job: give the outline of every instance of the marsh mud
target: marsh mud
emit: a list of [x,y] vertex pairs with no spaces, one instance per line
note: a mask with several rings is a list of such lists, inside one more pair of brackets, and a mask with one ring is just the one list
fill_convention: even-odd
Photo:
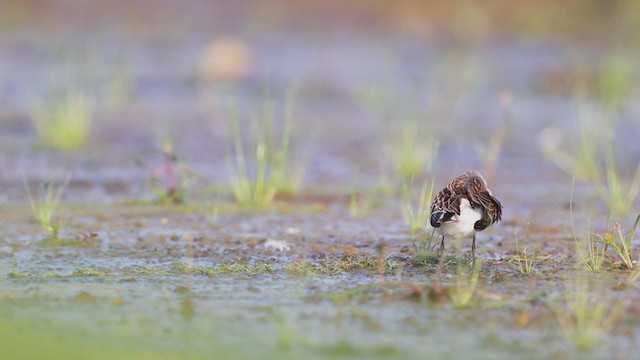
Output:
[[[15,358],[142,358],[164,359],[259,358],[484,358],[499,359],[528,358],[629,358],[638,350],[640,314],[637,286],[612,252],[605,272],[588,274],[577,259],[569,209],[572,190],[574,223],[582,235],[590,222],[594,231],[605,231],[607,210],[591,185],[573,179],[545,160],[540,147],[546,133],[560,134],[560,145],[568,147],[575,135],[575,103],[567,94],[579,63],[585,73],[601,56],[600,47],[586,43],[566,49],[561,40],[527,41],[500,36],[475,43],[447,42],[386,26],[378,28],[352,13],[301,24],[302,32],[268,22],[265,13],[218,1],[220,8],[205,4],[173,10],[173,22],[162,7],[147,13],[155,32],[116,9],[97,20],[82,5],[77,11],[95,22],[89,29],[76,16],[65,23],[65,5],[53,6],[38,25],[9,25],[0,34],[0,310],[0,349]],[[277,197],[273,206],[255,209],[237,205],[227,185],[233,143],[228,117],[218,99],[229,87],[202,80],[197,73],[204,46],[231,33],[251,50],[251,70],[241,75],[232,88],[241,112],[249,114],[260,107],[267,87],[278,108],[292,83],[296,87],[293,158],[306,169],[300,194]],[[408,119],[417,118],[425,134],[440,143],[433,169],[414,178],[409,185],[415,199],[423,182],[435,177],[436,192],[453,176],[471,167],[483,170],[504,206],[504,221],[478,235],[478,282],[470,304],[458,307],[451,299],[462,279],[474,278],[469,242],[448,243],[443,261],[418,253],[429,234],[410,234],[403,213],[402,183],[393,179],[392,143],[396,128]],[[89,83],[104,98],[104,82],[122,71],[129,76],[124,98],[97,104],[90,145],[74,153],[58,152],[39,143],[28,112],[34,93],[49,93],[56,84],[52,76],[69,70],[96,75]],[[590,351],[579,352],[564,338],[555,307],[572,286],[587,277],[613,301],[625,304],[624,320]],[[59,241],[47,241],[30,208],[24,184],[60,183],[70,178],[56,216],[62,223]],[[621,145],[616,151],[624,174],[632,173],[640,151],[637,101],[626,102],[615,131]],[[190,174],[185,196],[179,204],[159,200],[157,189],[166,190],[166,173],[153,180],[166,161],[163,149],[168,142]],[[515,232],[534,252],[534,271],[523,275],[516,260]],[[494,164],[484,160],[499,139],[498,157]],[[242,123],[250,139],[252,122]],[[631,215],[621,222],[631,225]]]

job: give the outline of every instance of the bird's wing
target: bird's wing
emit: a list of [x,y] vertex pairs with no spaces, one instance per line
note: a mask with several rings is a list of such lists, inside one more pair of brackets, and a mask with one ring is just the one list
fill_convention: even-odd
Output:
[[480,231],[485,229],[492,224],[497,222],[501,220],[502,212],[502,206],[500,202],[487,191],[482,191],[475,194],[475,198],[478,203],[483,207],[483,215],[481,219],[476,222],[474,226],[475,230]]
[[432,203],[431,208],[431,217],[430,221],[432,226],[435,228],[439,227],[442,223],[450,220],[455,215],[460,215],[460,205],[461,197],[455,194],[447,187],[440,191]]

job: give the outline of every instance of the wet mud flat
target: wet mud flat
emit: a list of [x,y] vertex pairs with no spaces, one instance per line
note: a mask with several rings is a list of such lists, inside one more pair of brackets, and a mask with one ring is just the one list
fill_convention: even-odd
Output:
[[[610,270],[591,277],[592,288],[612,294],[608,301],[625,303],[625,320],[605,337],[604,344],[588,352],[577,352],[565,339],[557,315],[568,290],[578,287],[586,274],[571,253],[572,240],[567,238],[565,253],[539,245],[534,272],[522,275],[513,257],[514,247],[508,233],[509,223],[479,237],[478,282],[469,294],[470,302],[457,303],[454,294],[468,288],[475,272],[467,243],[459,253],[452,242],[444,259],[419,257],[394,206],[374,210],[365,218],[351,219],[344,202],[289,205],[280,211],[252,212],[229,203],[213,225],[192,205],[122,204],[96,205],[82,211],[82,221],[66,225],[80,232],[96,232],[91,239],[69,237],[68,243],[54,244],[38,241],[37,228],[32,221],[11,223],[16,235],[32,232],[32,240],[17,249],[11,236],[2,240],[2,329],[5,348],[16,353],[47,357],[37,348],[26,348],[34,340],[62,356],[81,357],[88,353],[139,358],[300,358],[412,358],[419,355],[428,358],[468,356],[475,358],[510,358],[514,356],[564,358],[624,357],[635,349],[638,318],[633,303],[638,294],[627,270]],[[547,237],[567,236],[566,227],[558,233],[543,228],[530,230],[530,244],[542,244]],[[4,218],[21,217],[14,206],[2,207]]]

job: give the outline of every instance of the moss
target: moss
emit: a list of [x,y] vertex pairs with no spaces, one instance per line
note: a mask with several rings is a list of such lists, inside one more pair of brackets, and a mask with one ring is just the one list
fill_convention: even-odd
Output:
[[383,260],[378,258],[366,256],[346,256],[344,257],[329,259],[319,262],[314,262],[306,260],[292,262],[284,267],[285,271],[291,275],[302,276],[335,275],[348,272],[361,271],[375,272],[389,274],[395,270],[400,266],[399,262]]

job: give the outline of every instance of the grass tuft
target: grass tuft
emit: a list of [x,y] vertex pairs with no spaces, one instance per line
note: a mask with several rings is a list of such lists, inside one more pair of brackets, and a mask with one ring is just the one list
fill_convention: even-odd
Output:
[[54,95],[47,104],[36,105],[32,110],[32,116],[35,128],[38,138],[44,145],[52,147],[59,150],[68,151],[73,151],[83,147],[86,143],[91,130],[94,107],[94,100],[87,94],[80,91],[67,89],[61,93]]
[[410,121],[401,124],[398,131],[391,140],[389,147],[390,156],[393,166],[394,173],[404,182],[432,169],[435,163],[438,151],[439,143],[435,138],[425,135],[417,121]]
[[561,329],[568,342],[580,350],[590,350],[602,342],[604,335],[612,330],[619,324],[623,317],[625,309],[624,304],[611,296],[604,290],[595,292],[587,282],[579,282],[566,288],[564,295],[558,300],[549,302],[550,307],[554,311]]
[[573,199],[575,178],[572,183],[570,201],[570,214],[572,227],[572,231],[577,253],[581,264],[590,272],[597,272],[601,271],[605,262],[606,254],[608,249],[608,245],[599,240],[595,234],[591,232],[591,228],[589,224],[587,228],[586,249],[585,251],[585,245],[582,245],[578,239],[575,227],[575,223],[573,211]]
[[604,235],[596,235],[605,246],[609,246],[617,252],[621,259],[626,269],[633,269],[635,265],[634,256],[634,251],[632,241],[635,236],[637,227],[640,220],[640,216],[639,214],[632,228],[628,233],[623,233],[620,224],[616,222]]
[[211,225],[218,225],[221,204],[217,201],[210,202],[212,203],[206,205],[207,210],[206,213],[206,219],[208,224]]
[[267,141],[266,134],[260,134],[255,144],[254,154],[255,170],[252,177],[250,175],[244,151],[244,143],[239,123],[239,118],[236,108],[231,111],[231,121],[234,144],[234,159],[233,163],[228,157],[227,163],[231,173],[230,178],[230,185],[236,200],[240,205],[254,207],[261,207],[266,206],[272,203],[278,189],[268,181],[268,172],[269,162],[267,148]]
[[432,264],[437,264],[441,256],[438,251],[438,244],[433,242],[435,229],[429,234],[425,234],[425,239],[419,241],[414,237],[412,239],[412,243],[413,249],[416,254],[410,262],[415,266],[422,266]]
[[[269,181],[279,195],[290,196],[296,195],[300,190],[304,173],[304,169],[301,165],[295,166],[292,165],[293,161],[291,151],[291,142],[293,131],[293,110],[295,98],[295,91],[289,90],[285,97],[285,105],[281,135],[278,138],[268,142],[269,148],[270,177]],[[266,105],[263,118],[269,119],[268,123],[269,127],[268,132],[273,133],[273,113]]]
[[350,217],[354,219],[359,219],[363,218],[373,209],[376,204],[376,200],[373,193],[370,191],[359,191],[355,190],[350,191],[348,201],[348,209]]
[[600,101],[608,111],[614,111],[619,110],[633,90],[634,82],[634,73],[636,69],[636,61],[633,55],[618,51],[605,57],[597,70],[597,82],[599,93]]
[[534,272],[537,265],[542,261],[548,258],[548,256],[544,257],[536,257],[536,253],[535,246],[531,252],[528,251],[527,236],[527,231],[526,229],[523,241],[523,247],[520,247],[517,231],[514,234],[516,246],[516,255],[512,259],[517,265],[517,270],[522,274],[530,274]]
[[421,232],[428,232],[429,221],[430,219],[430,206],[433,194],[435,179],[432,179],[430,185],[425,181],[422,186],[418,202],[417,207],[413,207],[410,185],[404,184],[403,189],[404,216],[409,228],[409,232],[413,234]]
[[598,238],[597,234],[592,233],[589,225],[586,243],[587,250],[586,253],[576,241],[576,246],[581,264],[590,272],[598,272],[602,270],[606,257],[609,245]]
[[41,227],[45,232],[46,236],[46,240],[51,241],[59,240],[59,233],[62,222],[53,220],[56,211],[59,205],[62,196],[68,184],[69,178],[67,177],[63,183],[57,186],[50,184],[41,184],[35,197],[32,192],[25,178],[23,177],[24,184],[28,197],[33,215]]
[[230,185],[237,202],[242,205],[253,207],[263,207],[272,203],[276,195],[287,196],[294,196],[299,192],[305,169],[301,166],[294,166],[292,151],[294,91],[290,89],[286,95],[281,132],[277,133],[275,123],[275,112],[267,96],[265,97],[263,109],[254,123],[255,127],[254,135],[255,139],[251,145],[253,156],[249,157],[245,155],[245,142],[241,129],[239,112],[235,103],[231,102],[229,108],[229,115],[233,140],[232,155],[227,156],[227,164],[230,174]]
[[596,189],[601,199],[607,206],[609,210],[609,214],[610,218],[624,217],[633,209],[635,202],[640,192],[640,162],[637,167],[633,177],[629,183],[625,182],[616,165],[613,155],[613,150],[610,150],[606,162],[606,181],[602,181],[597,183]]
[[477,293],[479,282],[479,276],[482,265],[482,261],[480,260],[474,262],[470,274],[466,274],[464,269],[463,262],[458,260],[457,271],[455,282],[450,288],[450,298],[452,303],[455,308],[467,308],[472,306],[474,302],[478,298]]
[[640,192],[640,164],[636,165],[634,175],[629,180],[625,178],[616,164],[615,153],[615,145],[618,145],[616,137],[616,121],[605,107],[594,107],[581,103],[577,106],[576,117],[577,129],[579,134],[578,139],[568,150],[560,148],[563,142],[562,133],[550,128],[542,133],[541,142],[541,147],[545,156],[566,172],[577,178],[589,181],[602,201],[608,208],[610,218],[624,217],[631,211]]

